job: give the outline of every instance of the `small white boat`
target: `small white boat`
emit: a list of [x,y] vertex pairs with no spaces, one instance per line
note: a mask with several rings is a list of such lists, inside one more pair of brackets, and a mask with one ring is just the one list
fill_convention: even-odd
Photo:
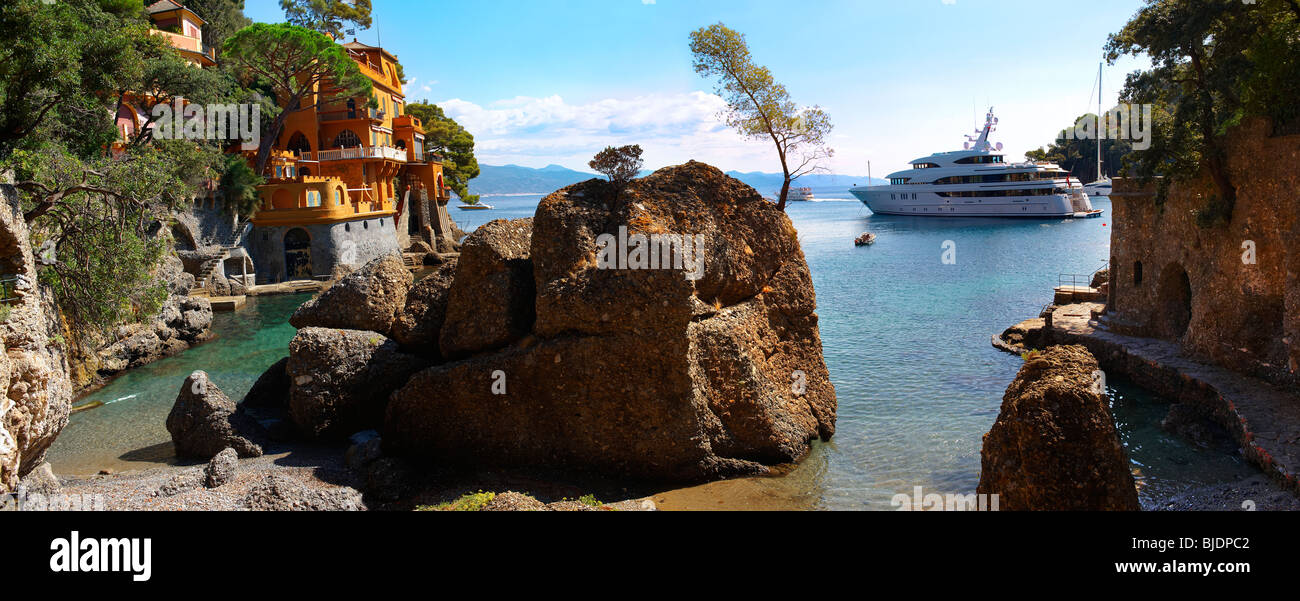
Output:
[[864,233],[854,240],[856,246],[860,247],[873,245],[876,242],[877,236],[872,233]]
[[1084,192],[1090,197],[1110,197],[1112,190],[1112,180],[1109,178],[1104,178],[1084,186]]
[[815,198],[811,187],[791,188],[788,194],[788,201],[799,202],[813,201]]
[[472,205],[468,204],[464,204],[457,206],[461,210],[493,210],[495,207],[485,204],[480,203]]

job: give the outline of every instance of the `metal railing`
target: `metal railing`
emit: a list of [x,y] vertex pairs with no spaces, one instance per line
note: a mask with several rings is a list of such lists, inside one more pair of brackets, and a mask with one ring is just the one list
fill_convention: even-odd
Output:
[[[315,160],[323,162],[329,161],[374,158],[378,158],[402,161],[407,161],[407,152],[401,149],[385,146],[372,146],[368,147],[361,147],[325,150],[314,152]],[[306,160],[311,160],[313,153],[304,152],[302,156]]]
[[16,275],[4,275],[0,277],[0,304],[13,304],[21,301],[22,297],[17,295],[18,286],[21,280],[20,276]]

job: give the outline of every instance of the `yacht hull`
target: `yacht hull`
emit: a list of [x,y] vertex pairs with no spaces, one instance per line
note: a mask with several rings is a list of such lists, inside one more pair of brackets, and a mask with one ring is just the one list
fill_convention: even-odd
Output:
[[877,192],[869,190],[851,190],[852,194],[875,214],[932,217],[975,217],[1064,218],[1097,214],[1085,196],[1058,195],[1014,197],[962,198],[944,198],[932,193],[917,193],[915,200],[909,195],[894,194],[907,199],[890,198],[890,192]]

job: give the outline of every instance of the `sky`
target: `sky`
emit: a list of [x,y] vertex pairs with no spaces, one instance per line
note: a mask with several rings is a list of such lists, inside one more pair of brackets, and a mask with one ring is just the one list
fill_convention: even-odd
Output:
[[[641,144],[648,169],[699,159],[726,170],[780,172],[780,165],[771,142],[747,140],[727,129],[718,115],[724,106],[714,83],[695,74],[688,45],[689,32],[720,21],[746,35],[755,62],[768,67],[801,106],[821,105],[836,124],[828,144],[836,153],[826,166],[830,172],[848,175],[883,175],[907,168],[909,161],[935,152],[959,149],[991,105],[1001,122],[991,140],[1003,143],[1009,159],[1022,160],[1024,152],[1047,145],[1080,114],[1096,111],[1096,75],[1108,34],[1118,31],[1142,4],[1141,0],[802,0],[374,0],[373,26],[355,34],[362,43],[381,44],[400,58],[408,78],[407,99],[435,102],[475,136],[479,163],[541,167],[554,164],[586,172],[589,159],[606,145]],[[1104,105],[1111,107],[1127,73],[1149,66],[1145,59],[1125,57],[1104,70]],[[278,0],[246,0],[246,14],[258,22],[283,22]]]

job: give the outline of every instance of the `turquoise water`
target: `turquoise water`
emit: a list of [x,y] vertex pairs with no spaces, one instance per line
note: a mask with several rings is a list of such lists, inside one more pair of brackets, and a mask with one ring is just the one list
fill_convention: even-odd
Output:
[[[1096,206],[1108,212],[1103,219],[1046,221],[875,216],[846,194],[817,193],[822,202],[793,203],[788,210],[799,231],[816,287],[825,355],[839,398],[838,434],[832,442],[821,445],[792,474],[760,483],[779,506],[842,509],[891,509],[891,497],[919,486],[937,493],[973,493],[979,479],[981,438],[996,419],[1003,393],[1020,366],[1020,358],[993,350],[989,337],[1035,314],[1049,301],[1059,273],[1089,274],[1100,267],[1109,254],[1109,202],[1101,198]],[[304,297],[272,297],[258,300],[238,314],[218,314],[215,329],[222,338],[177,357],[135,370],[89,398],[102,401],[137,396],[76,416],[54,447],[51,461],[60,473],[90,473],[126,462],[158,461],[167,455],[164,419],[186,374],[204,368],[231,397],[239,399],[264,369],[283,356],[294,331],[284,321]],[[1253,471],[1234,456],[1195,448],[1158,430],[1167,406],[1125,383],[1113,382],[1111,393],[1117,421],[1140,478],[1143,499],[1148,502],[1188,487],[1238,479]],[[531,217],[541,196],[484,197],[496,210],[477,212],[451,210],[451,215],[467,232],[493,219]],[[879,235],[875,246],[855,249],[851,240],[866,230]],[[947,241],[955,251],[955,264],[942,262]]]

